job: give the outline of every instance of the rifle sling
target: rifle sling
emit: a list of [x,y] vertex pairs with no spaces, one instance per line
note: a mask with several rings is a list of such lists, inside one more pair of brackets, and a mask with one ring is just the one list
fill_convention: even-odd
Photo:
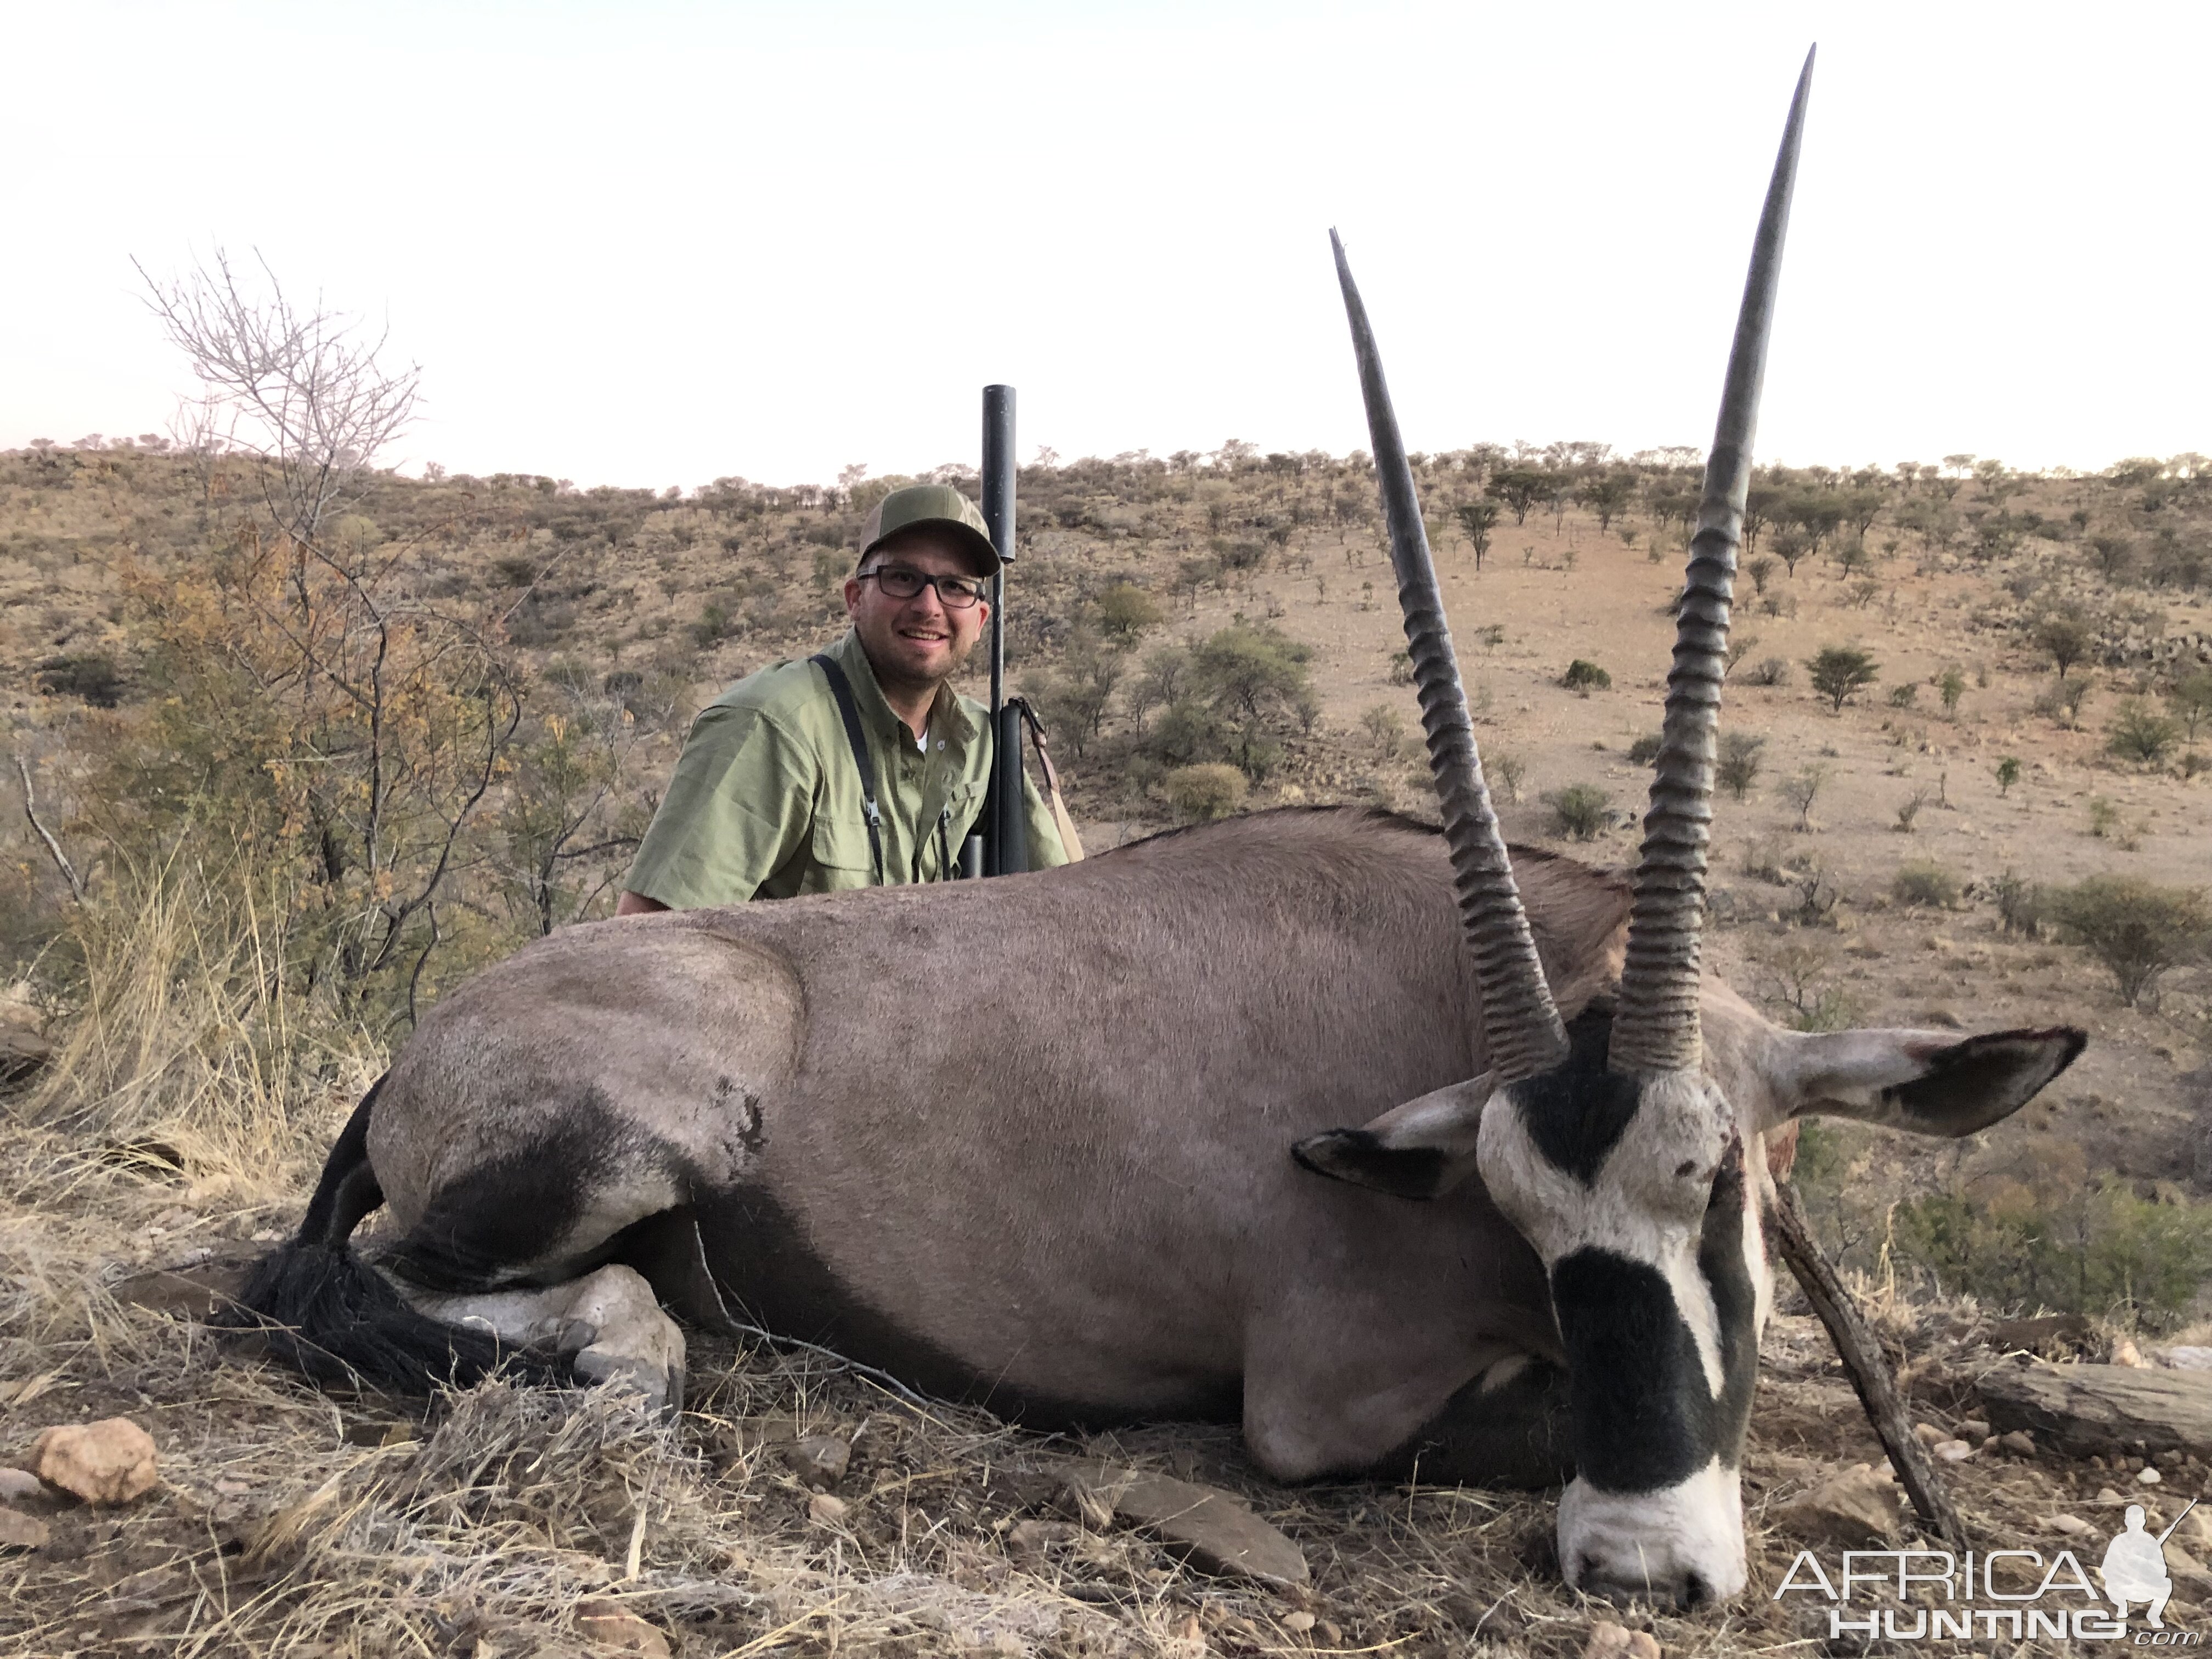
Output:
[[859,712],[849,680],[839,665],[827,654],[816,653],[809,660],[821,669],[836,701],[857,769],[862,789],[864,811],[871,847],[873,884],[885,884],[880,812],[874,767],[867,748]]

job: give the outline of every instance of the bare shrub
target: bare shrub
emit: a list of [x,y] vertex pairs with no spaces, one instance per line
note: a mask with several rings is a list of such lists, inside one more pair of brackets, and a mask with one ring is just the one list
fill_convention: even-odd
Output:
[[2108,733],[2107,749],[2114,755],[2148,765],[2158,765],[2178,743],[2183,732],[2179,721],[2156,713],[2141,698],[2129,698],[2122,702]]
[[1828,778],[1830,769],[1823,764],[1814,763],[1803,768],[1794,776],[1783,781],[1778,787],[1784,799],[1798,812],[1797,830],[1801,833],[1810,832],[1810,810]]
[[1746,672],[1744,677],[1751,685],[1777,689],[1788,684],[1792,667],[1787,659],[1778,656],[1768,656]]
[[1994,881],[1990,887],[1997,903],[2002,928],[2007,934],[2033,939],[2038,936],[2044,922],[2045,900],[2043,889],[2008,866]]

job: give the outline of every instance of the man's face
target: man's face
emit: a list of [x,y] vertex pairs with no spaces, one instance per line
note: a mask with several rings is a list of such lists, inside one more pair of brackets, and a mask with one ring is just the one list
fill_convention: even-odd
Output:
[[844,584],[847,609],[879,682],[906,687],[936,686],[959,669],[981,636],[991,612],[987,600],[963,610],[945,605],[935,586],[924,586],[912,599],[896,599],[886,594],[874,574],[893,567],[931,576],[976,577],[974,561],[963,547],[949,535],[921,527],[878,548],[865,562],[866,568]]

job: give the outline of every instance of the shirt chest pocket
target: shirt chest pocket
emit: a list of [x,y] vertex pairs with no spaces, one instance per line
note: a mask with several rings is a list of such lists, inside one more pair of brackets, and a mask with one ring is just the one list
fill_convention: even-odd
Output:
[[868,829],[864,821],[823,814],[816,817],[811,830],[811,854],[816,864],[829,869],[858,872],[862,884],[872,875],[873,860]]

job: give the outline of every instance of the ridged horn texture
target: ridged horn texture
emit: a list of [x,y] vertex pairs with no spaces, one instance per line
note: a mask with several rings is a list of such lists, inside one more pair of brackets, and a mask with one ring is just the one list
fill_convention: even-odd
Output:
[[1335,231],[1330,237],[1353,341],[1428,752],[1438,793],[1462,926],[1469,945],[1489,1063],[1503,1084],[1540,1074],[1563,1064],[1569,1052],[1564,1028],[1547,983],[1484,778],[1463,688],[1412,477],[1368,319]]
[[1814,62],[1808,51],[1793,100],[1756,234],[1689,560],[1644,842],[1634,882],[1629,940],[1608,1053],[1611,1069],[1625,1073],[1693,1070],[1702,1062],[1699,1018],[1700,958],[1718,716],[1735,574],[1761,389]]

